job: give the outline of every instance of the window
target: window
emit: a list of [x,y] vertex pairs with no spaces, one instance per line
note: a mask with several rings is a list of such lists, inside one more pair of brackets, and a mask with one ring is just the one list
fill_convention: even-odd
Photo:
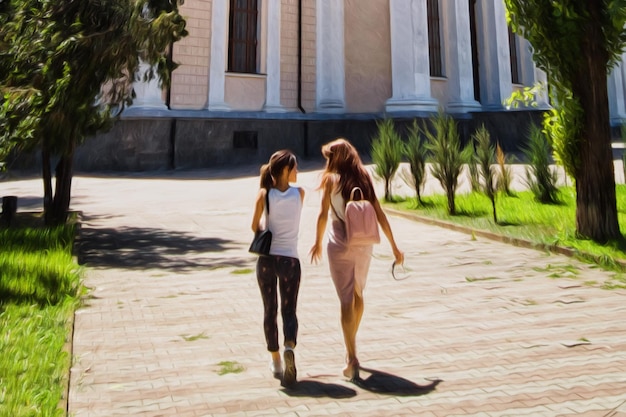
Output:
[[257,19],[258,13],[257,0],[230,0],[230,7],[229,38],[228,64],[228,71],[232,72],[251,73],[257,73]]
[[430,76],[440,77],[444,76],[443,71],[441,55],[440,18],[439,20],[439,0],[427,0],[428,37],[429,43],[429,50],[430,72]]
[[517,38],[510,28],[508,28],[509,39],[510,55],[510,63],[511,69],[512,83],[517,84],[521,83],[519,71],[518,58],[518,53]]

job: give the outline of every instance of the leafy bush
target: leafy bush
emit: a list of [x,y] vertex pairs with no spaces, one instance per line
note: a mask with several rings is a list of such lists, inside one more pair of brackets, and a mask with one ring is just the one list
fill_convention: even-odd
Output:
[[371,149],[371,153],[372,161],[375,165],[375,174],[384,180],[385,186],[385,201],[392,201],[391,186],[391,181],[399,166],[403,153],[404,145],[399,135],[395,129],[392,119],[385,119],[382,121],[377,122],[378,131],[372,142]]
[[472,157],[468,164],[470,184],[472,192],[481,192],[480,173],[479,164],[476,158]]
[[499,171],[497,175],[496,185],[496,189],[505,193],[509,196],[513,195],[513,194],[510,188],[511,182],[512,184],[513,174],[510,165],[511,162],[502,149],[499,143],[497,143],[496,148],[496,159],[499,167]]
[[480,168],[480,174],[483,181],[482,191],[491,201],[493,217],[494,222],[497,223],[497,217],[495,201],[496,195],[495,178],[497,174],[494,166],[492,166],[495,158],[495,147],[491,143],[490,135],[486,128],[483,125],[471,136],[476,146],[475,160],[477,161]]
[[427,148],[431,155],[432,163],[431,171],[434,177],[438,179],[446,194],[448,210],[450,214],[456,214],[455,205],[455,194],[458,183],[458,179],[464,164],[470,160],[471,156],[472,148],[468,147],[462,148],[460,139],[456,123],[453,118],[446,114],[440,109],[439,113],[429,118],[434,131],[430,131],[425,126],[423,130],[428,140]]
[[416,119],[414,119],[409,131],[408,140],[404,148],[404,154],[409,162],[410,172],[410,178],[403,178],[407,184],[413,186],[415,190],[418,203],[422,205],[421,190],[423,188],[426,178],[426,163],[428,151],[420,129]]
[[550,156],[551,152],[550,147],[545,136],[538,126],[531,124],[529,134],[529,141],[527,147],[523,150],[529,165],[526,169],[526,183],[539,202],[549,204],[553,204],[558,202],[557,175],[556,171],[550,168]]

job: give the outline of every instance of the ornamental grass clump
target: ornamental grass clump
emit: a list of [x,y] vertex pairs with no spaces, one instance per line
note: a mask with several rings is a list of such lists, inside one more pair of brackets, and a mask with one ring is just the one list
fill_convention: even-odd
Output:
[[526,170],[526,181],[527,185],[534,195],[537,201],[546,204],[554,204],[558,202],[557,174],[555,170],[550,167],[550,158],[551,150],[546,137],[538,126],[531,124],[529,131],[529,139],[528,144],[523,151],[528,163]]
[[404,181],[415,189],[418,204],[423,204],[421,196],[421,192],[426,180],[426,163],[428,153],[423,135],[415,118],[409,130],[408,139],[404,147],[404,153],[409,163],[409,171],[410,175],[402,175]]
[[496,193],[495,178],[497,174],[494,164],[495,156],[495,147],[491,143],[490,134],[483,125],[471,136],[477,149],[474,157],[480,169],[480,175],[482,179],[482,192],[490,199],[491,203],[494,223],[498,223],[496,208]]
[[496,143],[496,159],[498,164],[499,170],[497,174],[496,181],[496,190],[503,192],[508,196],[512,196],[513,194],[510,187],[513,179],[513,174],[510,165],[511,161],[504,152],[501,147],[499,143]]
[[446,194],[448,212],[452,215],[456,214],[455,201],[455,195],[458,183],[459,176],[463,168],[464,164],[469,162],[473,151],[471,146],[462,147],[456,123],[453,118],[447,115],[441,110],[429,119],[433,129],[432,131],[428,129],[424,126],[423,130],[427,138],[427,149],[430,153],[430,158],[432,163],[431,170],[433,175],[439,182]]
[[371,153],[372,161],[375,166],[374,170],[375,174],[383,180],[385,184],[385,201],[392,201],[391,184],[393,178],[400,164],[403,154],[404,145],[391,119],[385,119],[377,123],[377,132],[371,144]]

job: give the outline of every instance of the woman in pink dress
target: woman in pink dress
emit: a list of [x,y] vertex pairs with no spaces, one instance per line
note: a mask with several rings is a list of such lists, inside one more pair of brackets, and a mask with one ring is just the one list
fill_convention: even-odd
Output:
[[397,247],[388,220],[377,199],[371,178],[363,165],[356,149],[345,139],[339,138],[323,146],[322,153],[327,162],[322,177],[320,188],[322,192],[321,207],[317,222],[315,243],[310,251],[311,261],[315,263],[322,258],[322,243],[330,212],[327,250],[330,273],[340,301],[341,309],[341,324],[347,353],[346,364],[342,374],[351,380],[359,377],[359,362],[357,356],[356,337],[364,309],[363,295],[372,254],[372,245],[362,246],[347,245],[344,217],[346,202],[349,201],[351,190],[355,187],[362,189],[363,197],[374,205],[378,222],[392,249],[396,263],[403,264],[404,254]]

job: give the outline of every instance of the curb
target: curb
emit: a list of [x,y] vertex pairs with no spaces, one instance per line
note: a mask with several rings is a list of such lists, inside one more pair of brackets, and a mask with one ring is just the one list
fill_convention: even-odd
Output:
[[[384,210],[388,213],[392,215],[456,231],[512,245],[525,248],[545,251],[579,259],[586,262],[592,262],[602,266],[597,256],[571,248],[555,245],[550,245],[534,242],[524,239],[507,236],[488,231],[463,226],[458,224],[395,209],[385,207]],[[626,270],[626,261],[615,259],[611,260],[622,269]]]

